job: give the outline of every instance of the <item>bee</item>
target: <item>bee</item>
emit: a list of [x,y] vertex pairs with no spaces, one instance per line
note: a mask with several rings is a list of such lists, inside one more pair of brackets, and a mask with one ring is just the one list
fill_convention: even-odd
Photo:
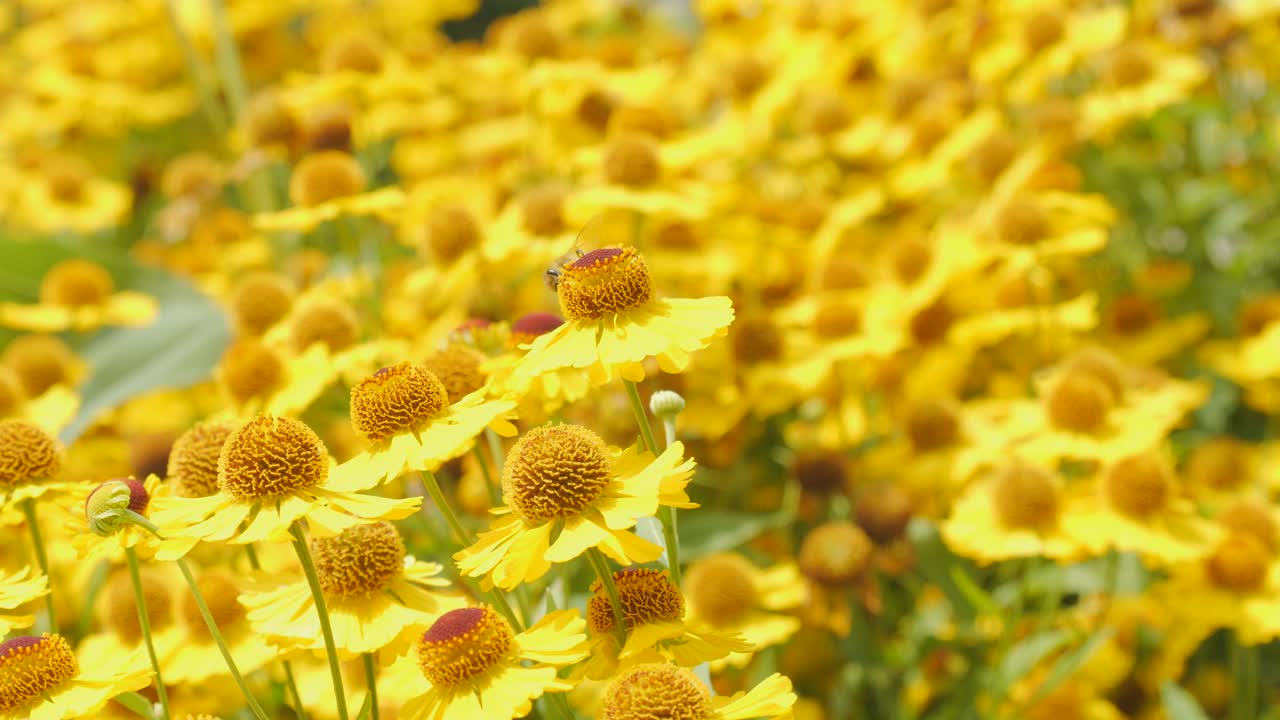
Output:
[[560,256],[548,266],[543,275],[543,279],[546,286],[553,292],[558,292],[558,289],[563,267],[586,254],[581,248],[575,246],[568,252]]

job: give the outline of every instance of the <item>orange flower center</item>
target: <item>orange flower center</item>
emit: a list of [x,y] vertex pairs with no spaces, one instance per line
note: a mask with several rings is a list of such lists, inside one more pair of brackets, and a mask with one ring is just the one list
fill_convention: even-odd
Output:
[[456,403],[467,395],[481,388],[485,382],[485,374],[482,369],[485,358],[481,353],[465,345],[451,344],[445,348],[432,353],[423,363],[426,368],[436,375],[446,388],[449,402]]
[[543,237],[553,236],[565,231],[566,227],[563,214],[563,206],[567,193],[563,187],[553,184],[547,184],[526,190],[520,197],[520,205],[524,226],[531,234]]
[[50,479],[56,476],[61,468],[61,460],[57,441],[37,425],[22,419],[0,420],[0,489]]
[[346,302],[334,299],[317,298],[305,304],[295,315],[290,328],[292,341],[297,350],[302,351],[317,343],[322,344],[332,352],[338,352],[348,348],[355,344],[359,338],[360,326],[359,317],[355,310]]
[[563,318],[552,313],[542,312],[533,312],[522,316],[512,323],[511,330],[511,344],[516,347],[530,343],[539,336],[552,331],[564,324]]
[[914,448],[920,451],[929,451],[944,448],[953,444],[960,438],[960,418],[955,408],[948,402],[936,400],[925,400],[914,403],[909,407],[906,420],[906,433]]
[[25,392],[31,397],[37,397],[53,386],[70,382],[74,373],[75,357],[64,341],[54,336],[44,335],[24,335],[11,340],[3,351],[3,362],[18,377]]
[[481,229],[472,215],[466,208],[450,205],[433,208],[427,219],[426,248],[430,255],[442,263],[449,264],[457,261],[469,251],[479,246],[481,239]]
[[503,469],[504,494],[517,512],[527,520],[539,522],[576,515],[597,499],[612,479],[612,465],[607,446],[598,435],[584,427],[563,424],[541,426],[528,432],[512,447]]
[[231,298],[230,307],[238,328],[245,333],[251,335],[260,335],[284,318],[287,314],[293,301],[294,291],[288,280],[278,273],[264,273],[249,274],[237,286]]
[[239,499],[262,499],[283,496],[295,491],[322,485],[328,477],[328,452],[320,438],[306,424],[294,419],[263,414],[245,424],[227,439],[220,456],[218,484],[221,491]]
[[456,687],[496,666],[505,659],[514,642],[514,636],[510,625],[489,607],[469,607],[452,610],[441,616],[419,639],[416,646],[420,668],[424,676],[434,685],[446,688]]
[[369,595],[386,589],[402,573],[406,552],[403,540],[393,524],[384,521],[352,527],[331,538],[317,538],[312,541],[311,546],[320,585],[327,597],[344,598]]
[[1204,443],[1192,450],[1187,459],[1187,478],[1195,485],[1220,490],[1231,490],[1239,487],[1249,479],[1250,471],[1246,445],[1231,438],[1217,438]]
[[1049,216],[1034,202],[1028,198],[1020,198],[1011,202],[1002,210],[997,219],[997,235],[1005,242],[1016,245],[1028,245],[1040,242],[1050,234]]
[[608,183],[636,187],[653,184],[660,178],[662,169],[658,146],[656,140],[649,136],[637,133],[619,135],[611,140],[605,151],[603,162],[603,172]]
[[649,271],[644,261],[632,247],[606,247],[589,252],[562,268],[557,290],[561,308],[565,317],[577,320],[595,320],[608,314],[623,312],[647,303],[654,296]]
[[1092,373],[1080,371],[1069,371],[1054,385],[1045,399],[1047,416],[1053,426],[1066,430],[1085,433],[1093,431],[1101,427],[1114,403],[1114,396],[1106,384]]
[[603,720],[703,720],[712,716],[709,690],[689,670],[672,665],[647,664],[633,667],[625,671],[610,684],[603,697],[601,709]]
[[1122,459],[1108,469],[1104,479],[1104,485],[1107,498],[1116,509],[1127,514],[1140,517],[1152,514],[1165,508],[1174,495],[1172,472],[1159,457],[1152,453],[1144,453]]
[[1220,588],[1238,592],[1247,592],[1259,589],[1265,583],[1270,563],[1270,558],[1266,546],[1257,538],[1250,534],[1242,533],[1232,533],[1221,543],[1207,561],[1206,572],[1209,579]]
[[276,352],[258,340],[243,339],[230,346],[224,354],[221,363],[221,373],[224,384],[228,392],[237,403],[244,403],[256,398],[264,398],[283,383],[285,376],[284,363]]
[[1065,31],[1064,22],[1060,14],[1051,10],[1043,10],[1034,13],[1028,17],[1024,29],[1024,36],[1029,50],[1033,53],[1037,52],[1057,43],[1062,39]]
[[[625,626],[629,629],[652,623],[680,621],[685,613],[684,599],[680,591],[671,581],[666,571],[641,568],[626,568],[613,574],[623,612]],[[594,634],[601,635],[611,632],[616,625],[610,601],[601,582],[597,579],[591,586],[592,595],[587,601],[587,623]]]
[[61,636],[46,634],[40,637],[28,636],[15,637],[0,644],[0,712],[12,713],[45,694],[55,690],[65,682],[76,676],[79,670],[78,663],[70,646]]
[[856,333],[861,327],[861,314],[858,307],[851,303],[839,300],[828,300],[818,306],[814,319],[814,331],[819,337],[827,339],[843,338]]
[[831,522],[813,529],[802,542],[797,558],[800,569],[809,578],[821,584],[831,586],[844,586],[856,580],[866,568],[870,559],[872,548],[870,540],[860,528],[848,522]]
[[745,364],[751,365],[778,361],[782,359],[785,349],[785,339],[778,326],[765,315],[744,315],[734,323],[731,338],[734,355],[737,360]]
[[1280,531],[1268,506],[1256,500],[1240,499],[1217,515],[1218,523],[1223,527],[1238,532],[1251,535],[1263,543],[1269,554],[1280,548]]
[[1058,516],[1058,490],[1051,475],[1040,467],[1018,463],[1008,467],[998,477],[994,486],[992,499],[997,515],[1003,524],[1011,528],[1038,528],[1052,523]]
[[114,292],[115,287],[113,278],[103,267],[91,261],[80,259],[70,259],[58,263],[50,268],[43,277],[39,289],[39,298],[42,303],[76,307],[100,305]]
[[707,557],[693,564],[685,575],[685,584],[690,602],[698,615],[716,625],[730,625],[742,619],[755,608],[757,593],[752,577],[754,569],[747,560],[736,554],[726,553]]
[[289,185],[289,196],[294,204],[305,207],[313,207],[333,200],[358,194],[366,188],[367,180],[363,170],[353,156],[340,150],[324,150],[304,157],[293,170]]
[[350,406],[351,421],[356,432],[371,442],[378,442],[404,431],[422,425],[449,408],[448,390],[433,373],[422,366],[403,362],[396,365],[382,368],[356,385],[351,391]]

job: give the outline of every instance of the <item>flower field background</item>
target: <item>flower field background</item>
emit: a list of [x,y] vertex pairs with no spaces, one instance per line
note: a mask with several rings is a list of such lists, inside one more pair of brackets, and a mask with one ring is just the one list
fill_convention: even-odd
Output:
[[1272,414],[1280,410],[1280,93],[1280,2],[1188,0],[848,3],[817,0],[489,3],[472,0],[15,0],[0,7],[0,519],[0,718],[739,720],[754,718],[929,720],[1280,720],[1280,444]]

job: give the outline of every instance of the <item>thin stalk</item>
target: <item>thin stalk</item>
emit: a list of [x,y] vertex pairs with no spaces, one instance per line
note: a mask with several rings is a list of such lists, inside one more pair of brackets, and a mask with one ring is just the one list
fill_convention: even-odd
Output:
[[[290,661],[286,659],[280,660],[285,673],[287,687],[292,697],[293,709],[298,720],[306,720],[307,716],[303,707],[302,699],[297,687],[295,676]],[[253,543],[246,543],[244,548],[251,567],[254,571],[261,571],[261,564]]]
[[136,551],[131,547],[125,547],[125,553],[130,577],[135,597],[135,603],[142,635],[154,673],[157,696],[161,709],[162,717],[167,720],[171,717],[166,690],[152,635],[146,601],[141,581]]
[[219,105],[216,93],[206,74],[203,66],[188,35],[181,25],[175,6],[176,0],[167,0],[165,4],[167,20],[181,52],[187,74],[199,97],[202,110],[214,134],[221,138],[227,132],[228,124],[223,108]]
[[370,706],[371,710],[370,714],[371,720],[380,720],[380,711],[377,691],[376,674],[374,666],[373,657],[372,653],[364,653],[362,656],[367,688],[370,698]]
[[1229,720],[1253,720],[1256,716],[1256,702],[1258,686],[1258,674],[1256,649],[1243,646],[1237,637],[1232,639],[1229,651],[1229,664],[1236,686],[1229,708],[1228,716]]
[[[663,539],[667,555],[668,567],[673,584],[680,588],[682,580],[676,513],[673,508],[663,506],[659,508],[659,518],[663,526]],[[647,449],[656,456],[659,452],[652,427],[635,383],[624,378],[623,382],[643,441]],[[674,421],[670,430],[665,433],[668,445],[674,440]]]
[[29,532],[37,562],[41,571],[49,581],[49,591],[44,595],[49,631],[54,634],[58,631],[53,594],[53,585],[49,570],[49,565],[45,547],[40,530],[34,498],[26,498],[20,504]]
[[484,451],[478,444],[473,446],[473,452],[483,474],[492,505],[496,507],[502,504],[501,492],[495,481],[487,460],[484,456]]
[[614,619],[614,632],[620,651],[625,645],[627,635],[625,621],[625,615],[617,588],[605,557],[598,549],[592,547],[587,550],[586,556],[600,580],[609,599]]
[[223,0],[208,0],[214,33],[216,60],[223,87],[234,119],[242,117],[248,102],[247,85],[240,60],[238,49],[227,18]]
[[302,566],[311,591],[320,623],[322,635],[325,644],[331,678],[333,684],[339,720],[348,720],[348,714],[341,671],[332,629],[327,610],[327,606],[307,544],[305,536],[299,524],[295,521],[290,527],[294,548]]
[[202,617],[223,658],[234,681],[242,693],[254,716],[260,720],[268,720],[268,717],[249,690],[235,663],[234,659],[209,610],[206,602],[184,558],[179,558],[176,562],[187,583]]
[[645,409],[641,400],[637,386],[633,381],[623,380],[623,384],[625,388],[646,449],[655,455],[659,452],[655,437]]
[[[446,520],[456,539],[464,548],[472,544],[474,539],[462,524],[445,497],[434,474],[429,471],[418,472],[419,478],[430,497]],[[522,631],[525,624],[517,617],[502,593],[495,588],[487,592],[482,593],[506,618],[513,626]],[[529,618],[526,611],[523,618]]]
[[505,452],[503,448],[501,439],[492,429],[486,428],[485,435],[494,464],[496,473],[500,476],[505,464]]

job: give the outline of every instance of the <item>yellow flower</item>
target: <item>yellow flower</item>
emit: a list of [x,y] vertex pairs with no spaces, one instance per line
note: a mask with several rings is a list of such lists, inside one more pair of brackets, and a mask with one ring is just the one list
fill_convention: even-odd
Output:
[[1189,96],[1209,75],[1204,62],[1194,55],[1152,42],[1131,40],[1104,54],[1101,71],[1104,80],[1101,86],[1090,91],[1083,100],[1082,122],[1088,133],[1093,135],[1110,133],[1131,119],[1148,116],[1163,108]]
[[218,492],[204,498],[157,497],[151,518],[166,539],[156,556],[163,560],[182,556],[200,541],[239,544],[282,539],[294,523],[305,519],[313,536],[328,537],[366,521],[405,518],[418,508],[422,498],[390,499],[358,494],[353,484],[329,477],[331,460],[321,439],[303,423],[288,418],[260,415],[231,434],[222,448],[218,466]]
[[30,178],[18,185],[14,208],[18,222],[38,232],[49,233],[64,231],[88,233],[115,226],[121,222],[129,211],[132,198],[128,187],[105,178],[93,176],[90,169],[77,162],[60,160],[51,164],[40,175]]
[[0,446],[7,450],[0,460],[0,509],[9,510],[25,500],[39,498],[49,493],[61,494],[76,489],[77,483],[58,480],[63,464],[61,448],[55,439],[39,427],[24,420],[9,419],[0,421]]
[[[422,630],[445,611],[465,605],[461,597],[442,594],[438,589],[450,585],[438,563],[422,563],[405,554],[404,543],[395,527],[386,521],[350,527],[335,537],[312,539],[311,548],[319,583],[324,595],[338,651],[353,654],[374,653],[393,644],[409,629]],[[284,647],[323,650],[325,646],[311,591],[305,579],[299,579],[268,589],[249,590],[240,596],[255,632]]]
[[96,263],[78,258],[63,261],[51,267],[42,278],[39,290],[39,303],[34,305],[12,302],[0,302],[0,326],[35,332],[89,331],[104,326],[137,326],[149,324],[156,316],[158,307],[154,298],[135,291],[116,291],[114,279],[108,271]]
[[529,431],[511,449],[503,469],[503,506],[492,512],[507,516],[498,520],[471,545],[454,556],[462,573],[475,577],[486,576],[497,586],[508,589],[543,576],[553,563],[565,563],[596,546],[621,565],[657,560],[662,549],[629,531],[639,518],[655,515],[659,506],[693,508],[684,490],[693,473],[694,461],[682,459],[683,445],[677,441],[656,458],[635,448],[613,453],[594,432],[574,425],[546,425]]
[[566,200],[565,213],[574,225],[582,225],[606,210],[626,210],[645,215],[660,214],[688,219],[704,218],[711,210],[711,192],[704,183],[676,176],[671,166],[680,161],[651,135],[637,132],[618,134],[608,141],[602,151],[582,151],[579,160],[584,163],[599,163],[600,182],[575,191]]
[[70,423],[79,408],[80,397],[65,384],[55,384],[33,396],[29,395],[19,375],[8,367],[0,364],[0,418],[9,417],[26,420],[55,436]]
[[1108,549],[1136,552],[1153,562],[1168,564],[1200,559],[1210,553],[1220,532],[1213,524],[1199,517],[1189,501],[1183,498],[1169,461],[1157,452],[1149,451],[1119,458],[1098,475],[1096,492],[1080,499],[1064,510],[1062,520],[1063,533],[1094,555],[1104,554]]
[[1081,554],[1082,548],[1078,542],[1064,533],[1061,520],[1066,502],[1058,482],[1046,470],[1033,465],[1015,462],[970,485],[953,504],[949,516],[939,528],[948,547],[957,554],[984,564],[1025,557],[1045,557],[1057,560],[1069,560]]
[[753,653],[769,646],[785,643],[801,626],[798,619],[785,613],[799,607],[805,601],[803,579],[794,563],[782,563],[761,571],[739,554],[725,553],[703,558],[691,564],[683,577],[690,609],[685,622],[694,631],[711,630],[739,635],[754,647],[751,653],[734,652],[722,659],[711,661],[712,670],[718,670],[725,666],[745,667],[753,657]]
[[101,655],[82,651],[78,656],[63,637],[49,634],[41,636],[19,636],[0,644],[0,720],[56,720],[93,716],[117,695],[141,689],[149,683],[152,673],[143,649],[127,655]]
[[9,613],[36,599],[49,593],[48,578],[43,575],[35,574],[29,566],[10,573],[0,574],[0,610],[7,611],[0,614],[0,636],[6,636],[15,629],[30,627],[34,620],[34,616],[27,613]]
[[523,633],[515,634],[505,620],[488,606],[454,609],[440,617],[417,641],[416,650],[399,662],[416,664],[429,685],[425,692],[405,701],[398,715],[405,720],[469,720],[482,717],[503,720],[525,716],[531,709],[533,700],[550,691],[565,691],[573,686],[557,677],[558,670],[587,656],[587,645],[583,631],[585,624],[575,611],[552,612]]
[[126,511],[146,518],[152,499],[163,492],[162,482],[154,473],[141,482],[131,477],[109,480],[73,497],[74,504],[69,509],[72,519],[67,524],[73,545],[79,555],[88,562],[104,558],[118,562],[122,560],[126,549],[136,549],[142,557],[150,557],[159,545],[159,537],[123,516]]
[[637,664],[672,661],[681,666],[692,667],[704,662],[726,659],[731,653],[744,653],[757,649],[736,631],[693,627],[685,622],[685,598],[672,582],[666,571],[641,568],[625,568],[613,573],[613,580],[618,592],[626,631],[626,642],[619,647],[612,605],[599,578],[590,587],[592,594],[587,603],[587,621],[592,635],[590,660],[574,675],[600,681],[616,675],[618,671]]
[[368,215],[384,217],[399,210],[404,205],[404,193],[397,187],[388,187],[366,192],[368,181],[364,171],[354,157],[342,151],[326,150],[304,157],[294,169],[289,182],[289,196],[295,207],[285,210],[255,215],[254,228],[265,231],[310,230],[324,222],[348,216],[361,216]]
[[463,454],[471,448],[476,437],[490,427],[501,435],[514,435],[516,429],[506,420],[516,403],[506,399],[488,400],[482,388],[450,403],[448,389],[440,379],[423,365],[402,362],[381,370],[357,384],[351,391],[350,414],[355,432],[371,444],[369,448],[336,468],[333,476],[344,484],[364,488],[395,479],[405,472],[416,470],[434,470],[446,461]]
[[[241,591],[231,573],[224,569],[209,567],[196,574],[196,582],[208,609],[240,672],[247,674],[264,667],[277,659],[281,651],[252,627],[239,600]],[[227,676],[229,672],[220,649],[210,633],[192,593],[180,592],[175,614],[183,631],[181,643],[164,659],[163,672],[166,683],[177,685],[201,683],[214,678]]]
[[539,337],[564,325],[564,319],[551,312],[532,312],[517,318],[508,327],[504,325],[495,332],[505,338],[506,352],[490,359],[484,366],[490,378],[489,393],[494,394],[521,397],[520,417],[528,419],[546,415],[586,397],[591,389],[590,379],[585,369],[565,368],[532,376],[514,374],[525,354],[523,349]]
[[663,372],[682,372],[689,364],[692,353],[703,348],[716,336],[724,334],[734,315],[729,298],[675,299],[656,299],[645,261],[632,248],[608,247],[592,251],[561,267],[557,290],[565,324],[535,339],[515,372],[517,376],[532,377],[563,368],[587,369],[593,383],[603,384],[618,376],[635,382],[644,379],[643,360],[654,356]]
[[241,416],[261,412],[284,416],[297,415],[309,407],[335,378],[335,370],[328,361],[328,352],[325,346],[318,344],[298,353],[272,347],[257,339],[244,338],[229,345],[213,375],[228,404]]
[[642,664],[626,670],[613,681],[606,690],[602,702],[602,718],[609,720],[646,717],[663,718],[698,718],[708,720],[745,720],[759,718],[788,718],[797,699],[789,679],[776,673],[766,678],[749,691],[729,696],[712,696],[706,686],[689,670],[669,664]]

